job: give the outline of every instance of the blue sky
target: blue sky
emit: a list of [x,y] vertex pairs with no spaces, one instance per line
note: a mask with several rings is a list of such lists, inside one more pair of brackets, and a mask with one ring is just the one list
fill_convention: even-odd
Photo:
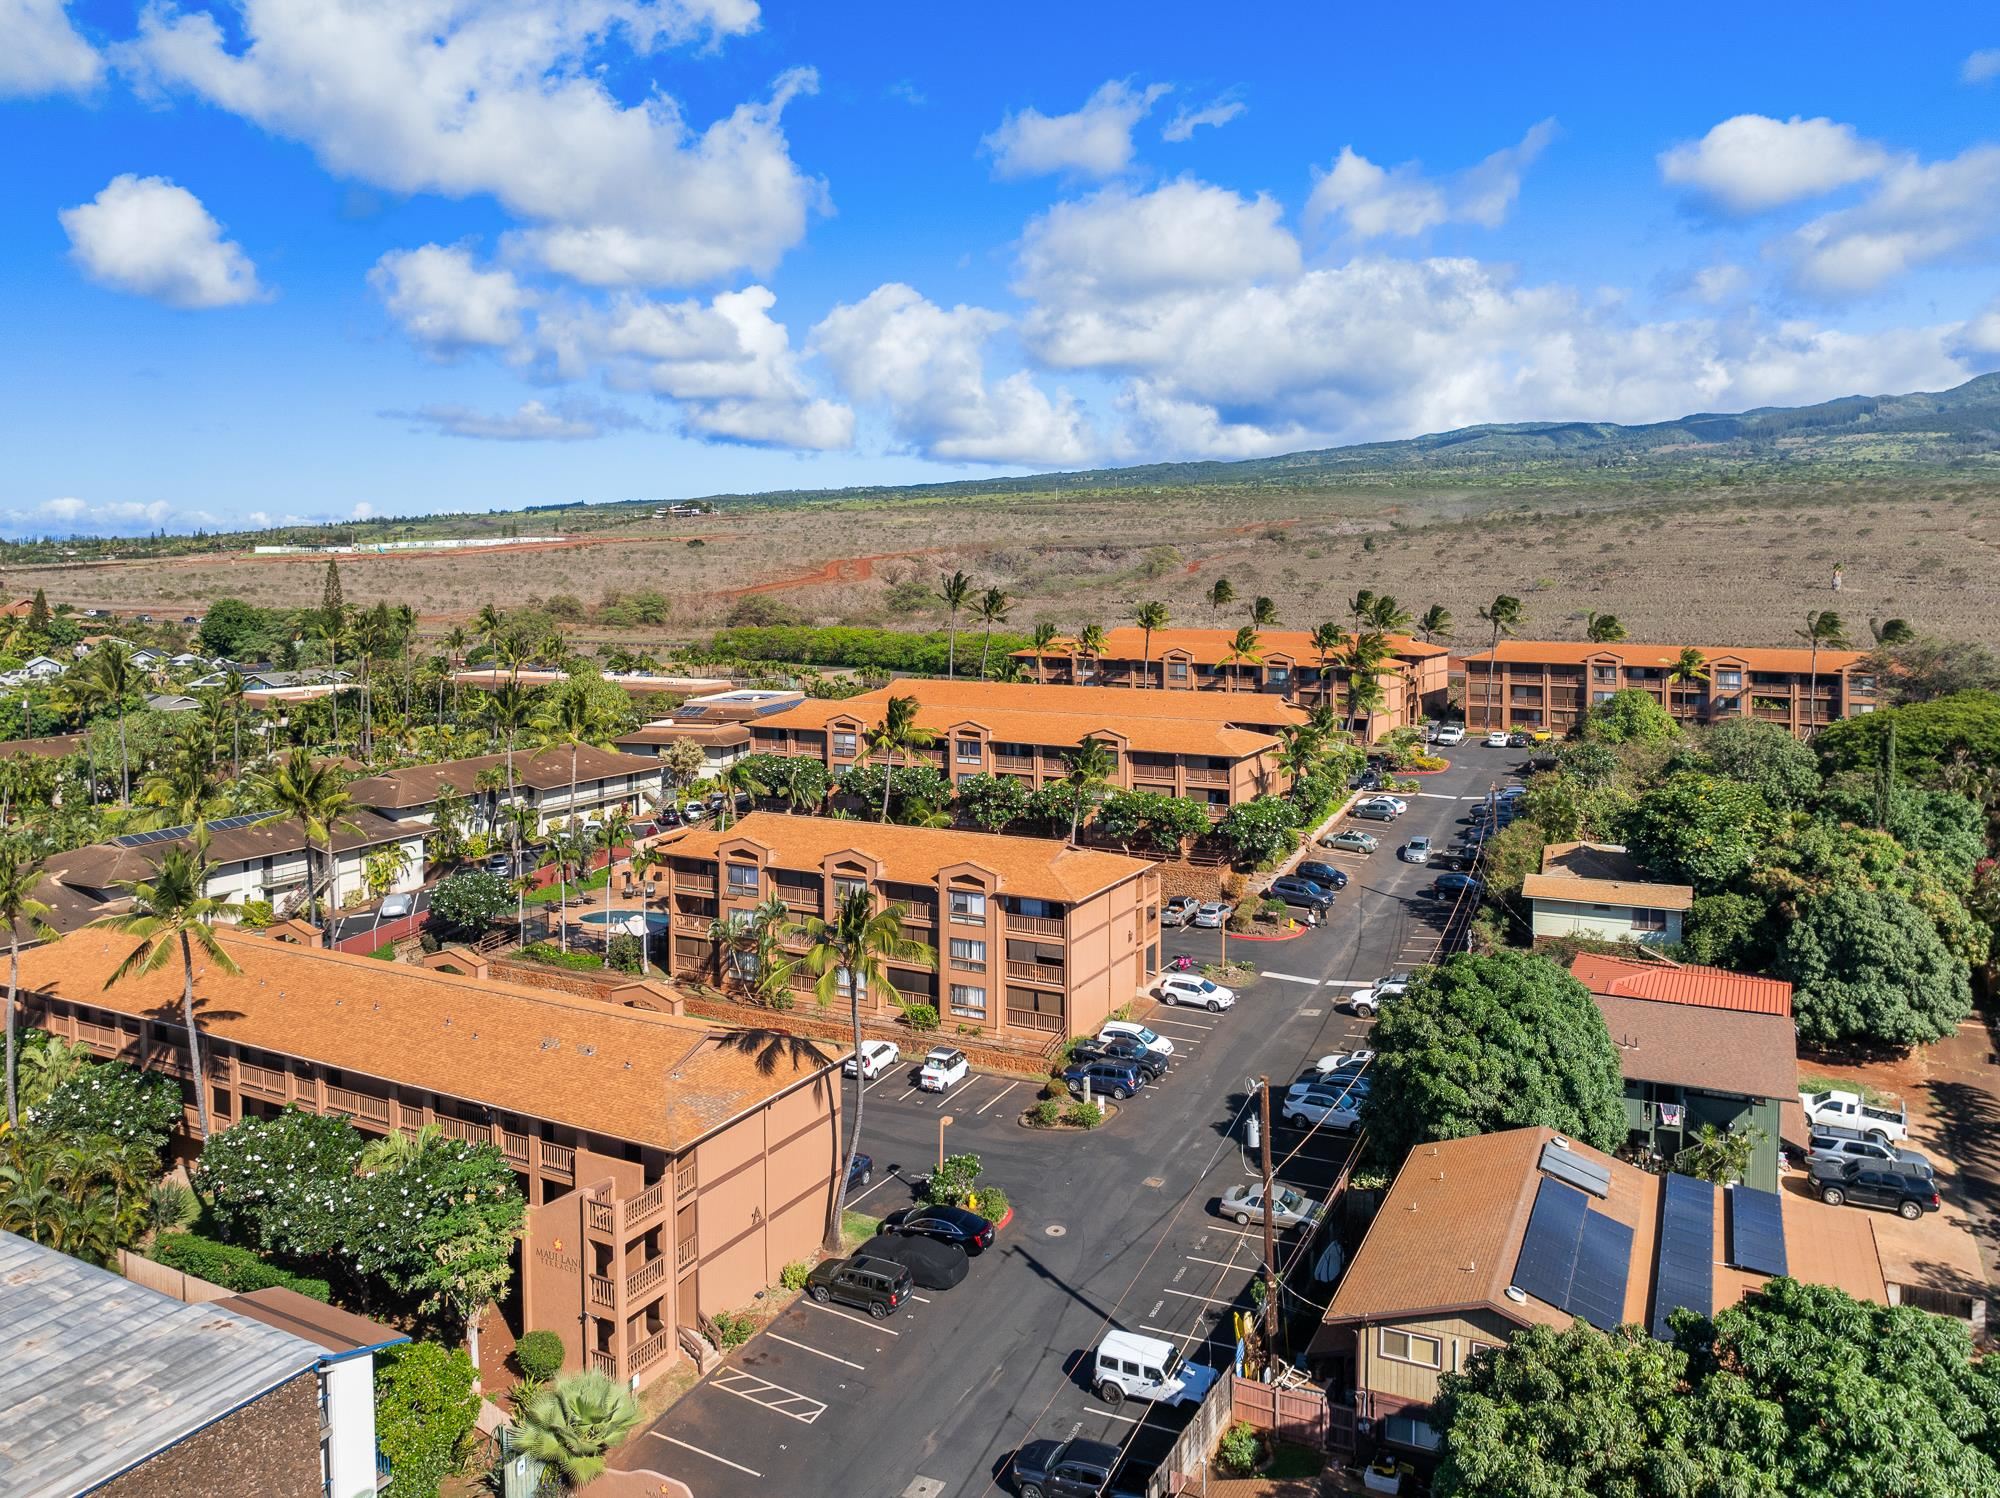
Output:
[[1950,385],[2000,364],[2000,28],[1982,8],[1941,6],[1893,27],[1860,6],[1824,7],[1810,24],[1744,7],[1679,7],[1669,27],[1634,12],[1564,5],[1496,30],[1491,7],[801,6],[753,0],[254,0],[235,6],[0,0],[0,112],[8,145],[0,207],[0,312],[7,328],[0,533],[118,531],[949,477],[1194,457],[1243,457],[1493,420],[1626,419]]

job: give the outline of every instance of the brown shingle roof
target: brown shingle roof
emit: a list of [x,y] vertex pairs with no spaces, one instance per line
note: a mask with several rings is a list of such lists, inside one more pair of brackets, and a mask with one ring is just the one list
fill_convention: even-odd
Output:
[[[126,881],[151,878],[168,850],[187,845],[189,838],[183,837],[128,847],[112,842],[87,845],[52,857],[46,865],[50,877],[72,888],[111,889]],[[300,824],[291,818],[274,818],[263,822],[211,832],[210,862],[217,865],[303,852],[308,842]],[[423,836],[425,829],[398,825],[366,809],[351,810],[332,836],[334,849],[342,851]]]
[[1588,903],[1662,910],[1688,910],[1692,907],[1693,889],[1687,886],[1628,881],[1593,879],[1556,875],[1534,874],[1523,880],[1522,893],[1526,898],[1563,902]]
[[618,736],[614,743],[621,748],[633,745],[650,747],[684,741],[705,745],[725,746],[747,744],[751,737],[748,726],[741,722],[669,722],[648,723]]
[[[1683,646],[1626,642],[1606,644],[1520,640],[1501,640],[1496,651],[1499,663],[1579,665],[1594,661],[1618,661],[1628,668],[1667,668],[1678,662]],[[1742,648],[1711,646],[1694,646],[1710,664],[1738,665],[1751,671],[1809,673],[1813,653],[1807,648]],[[1821,675],[1832,675],[1863,658],[1862,651],[1821,649],[1816,658]],[[1468,665],[1493,659],[1496,653],[1491,648],[1467,654],[1464,659]]]
[[[1220,664],[1231,648],[1236,632],[1235,628],[1171,628],[1152,632],[1150,660],[1158,664],[1165,652],[1183,652],[1198,664]],[[1262,629],[1258,631],[1262,658],[1288,657],[1297,664],[1317,666],[1321,655],[1313,645],[1310,630]],[[1145,651],[1145,632],[1135,626],[1118,626],[1106,630],[1105,660],[1138,660]],[[1392,654],[1414,660],[1449,655],[1449,647],[1422,642],[1403,634],[1386,635]],[[1068,650],[1073,642],[1064,640],[1051,647],[1051,655]],[[1037,653],[1028,648],[1014,653],[1032,659]]]
[[[225,932],[219,938],[241,971],[232,975],[209,963],[197,967],[197,1009],[204,1035],[658,1148],[680,1149],[734,1116],[829,1067],[790,1049],[770,1059],[731,1043],[723,1032],[684,1018]],[[182,977],[173,965],[105,989],[105,980],[134,944],[129,938],[91,932],[21,953],[22,989],[133,1016],[177,1021]]]
[[1705,1089],[1751,1097],[1784,1099],[1797,1096],[1796,1034],[1790,1018],[1594,993],[1627,1079]]
[[[479,773],[492,767],[505,772],[508,755],[500,753],[396,770],[350,783],[347,788],[357,805],[405,810],[430,804],[441,786],[449,786],[464,794],[472,794]],[[538,790],[566,789],[571,779],[570,749],[553,747],[534,751],[518,750],[513,757],[515,785]],[[658,766],[653,760],[585,746],[577,751],[575,764],[578,787],[621,775],[658,776]]]
[[932,883],[943,866],[973,863],[998,875],[1001,893],[1074,903],[1149,871],[1150,862],[1100,850],[1072,849],[1057,840],[755,812],[722,831],[708,829],[692,832],[670,846],[675,858],[715,859],[722,845],[747,839],[769,850],[777,866],[799,870],[818,869],[827,855],[852,849],[881,861],[888,880],[916,883]]
[[1631,959],[1604,954],[1580,953],[1573,959],[1570,971],[1594,993],[1706,1008],[1788,1017],[1792,1015],[1792,985],[1781,980],[1732,972],[1711,966]]
[[[1123,714],[1114,710],[1061,712],[1039,707],[1024,710],[984,706],[976,708],[926,702],[919,693],[916,724],[940,736],[971,724],[985,728],[994,741],[1071,748],[1089,736],[1123,738],[1131,751],[1199,755],[1243,759],[1276,747],[1276,739],[1269,734],[1186,718]],[[889,695],[910,695],[885,692],[839,701],[810,700],[767,720],[776,727],[823,729],[836,719],[854,718],[866,729],[884,716]]]

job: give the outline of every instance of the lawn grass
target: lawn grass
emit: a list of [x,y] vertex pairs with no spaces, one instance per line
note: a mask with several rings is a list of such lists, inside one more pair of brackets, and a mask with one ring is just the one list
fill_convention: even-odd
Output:
[[1870,1084],[1856,1079],[1839,1078],[1816,1074],[1802,1077],[1799,1082],[1800,1091],[1813,1093],[1829,1090],[1845,1091],[1857,1094],[1865,1103],[1876,1106],[1894,1106],[1896,1100]]
[[393,940],[384,942],[367,954],[371,958],[391,962],[395,961],[395,944]]
[[610,877],[609,867],[595,871],[581,880],[572,880],[565,885],[559,882],[530,892],[524,897],[528,905],[542,905],[555,903],[568,895],[603,890]]
[[850,1209],[843,1211],[841,1237],[842,1253],[850,1253],[862,1243],[875,1236],[881,1218],[859,1211]]
[[1309,1480],[1319,1477],[1326,1467],[1326,1454],[1295,1444],[1283,1441],[1274,1443],[1267,1468],[1261,1475],[1272,1481]]

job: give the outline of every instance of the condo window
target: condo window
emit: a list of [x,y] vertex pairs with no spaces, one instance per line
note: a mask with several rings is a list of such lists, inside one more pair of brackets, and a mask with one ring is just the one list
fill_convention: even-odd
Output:
[[857,735],[852,732],[836,732],[832,733],[832,753],[839,757],[853,757],[857,752]]
[[756,893],[760,886],[760,869],[754,865],[731,863],[727,865],[729,890],[733,894]]
[[1167,664],[1167,674],[1170,680],[1185,680],[1188,675],[1188,663],[1181,661],[1172,661]]
[[983,987],[953,984],[950,990],[950,1011],[954,1016],[982,1020],[987,1016],[987,994]]
[[850,878],[837,878],[833,880],[836,902],[842,902],[856,894],[864,894],[870,891],[870,885],[866,880]]
[[1441,1444],[1441,1435],[1425,1421],[1406,1415],[1391,1415],[1384,1419],[1384,1438],[1391,1443],[1429,1451],[1438,1449]]
[[1713,685],[1718,689],[1740,689],[1743,684],[1743,674],[1741,670],[1719,670],[1713,672]]
[[1608,702],[1616,693],[1609,690],[1593,690],[1592,695],[1593,704]]
[[962,923],[983,924],[986,919],[986,897],[983,892],[954,890],[949,892],[951,919]]
[[953,938],[949,942],[950,957],[954,966],[984,972],[986,966],[987,946],[984,940]]
[[1382,1357],[1432,1368],[1442,1368],[1442,1344],[1440,1339],[1393,1328],[1384,1327],[1379,1329],[1378,1349]]
[[1287,683],[1290,679],[1290,666],[1279,664],[1272,664],[1266,667],[1266,678],[1268,682],[1276,684]]
[[977,764],[983,762],[982,742],[974,738],[961,738],[956,741],[956,757],[959,762]]
[[1851,693],[1872,695],[1876,690],[1876,678],[1871,675],[1854,675],[1849,678],[1849,685]]

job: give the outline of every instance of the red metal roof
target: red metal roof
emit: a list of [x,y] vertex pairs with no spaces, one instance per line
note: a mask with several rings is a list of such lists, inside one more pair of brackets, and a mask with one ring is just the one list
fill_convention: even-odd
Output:
[[1786,1017],[1792,1016],[1792,985],[1781,980],[1745,975],[1710,966],[1672,964],[1658,961],[1642,961],[1582,952],[1573,959],[1570,972],[1595,994]]

